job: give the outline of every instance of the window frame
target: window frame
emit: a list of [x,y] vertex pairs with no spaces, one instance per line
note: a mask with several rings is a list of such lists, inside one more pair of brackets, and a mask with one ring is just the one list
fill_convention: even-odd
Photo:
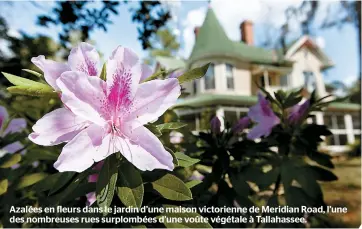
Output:
[[[209,67],[206,73],[205,72],[204,83],[204,89],[205,91],[210,90],[215,90],[216,88],[216,81],[215,70],[216,64],[214,63],[210,63]],[[208,85],[207,80],[207,78],[208,80],[207,75],[210,70],[212,66],[213,76],[213,87],[209,88],[207,87]]]
[[[225,72],[226,88],[228,90],[235,90],[235,83],[234,70],[235,66],[233,64],[229,63],[225,63]],[[232,81],[232,87],[229,87],[229,85],[228,81],[230,78]],[[228,72],[228,67],[230,67],[231,77],[230,77],[228,73],[229,71]]]

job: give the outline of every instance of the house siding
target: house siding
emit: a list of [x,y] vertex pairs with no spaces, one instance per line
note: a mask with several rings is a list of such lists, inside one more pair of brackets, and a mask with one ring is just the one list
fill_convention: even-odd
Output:
[[293,88],[298,88],[303,86],[305,82],[304,83],[304,78],[303,71],[309,71],[313,72],[314,76],[315,76],[316,88],[318,95],[325,96],[326,92],[322,73],[321,72],[322,63],[315,54],[306,48],[302,48],[294,53],[290,58],[290,60],[295,61],[291,75],[290,79],[290,83]]

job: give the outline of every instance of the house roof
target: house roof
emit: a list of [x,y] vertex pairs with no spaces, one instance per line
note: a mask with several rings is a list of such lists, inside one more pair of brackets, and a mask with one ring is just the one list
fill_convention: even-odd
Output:
[[[308,36],[305,35],[299,38],[300,39],[295,40],[287,46],[287,51],[285,54],[286,58],[288,58],[292,56],[295,52],[305,45],[310,48],[312,48],[323,64],[322,69],[326,69],[335,65],[332,61],[316,43]],[[283,51],[279,50],[279,53]]]
[[[233,95],[219,94],[201,94],[197,96],[183,99],[179,99],[176,106],[181,107],[186,106],[184,107],[198,108],[202,106],[222,105],[245,106],[250,106],[256,104],[258,100],[256,96]],[[361,106],[358,104],[343,102],[335,102],[330,104],[327,108],[329,110],[357,111],[361,110]]]
[[155,58],[158,63],[163,67],[167,69],[172,69],[185,68],[186,64],[184,60],[183,59],[179,59],[172,57],[168,57],[158,56]]
[[229,39],[220,23],[219,22],[213,10],[210,7],[207,13],[203,24],[200,28],[198,33],[196,37],[195,44],[192,51],[187,63],[191,64],[195,61],[210,57],[217,56],[233,57],[236,58],[253,63],[273,64],[280,65],[289,63],[282,57],[278,57],[277,53],[273,50],[269,50],[254,46],[248,45],[241,41],[233,41]]

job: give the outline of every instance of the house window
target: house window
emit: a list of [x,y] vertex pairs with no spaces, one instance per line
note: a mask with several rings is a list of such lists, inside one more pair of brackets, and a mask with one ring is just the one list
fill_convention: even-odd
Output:
[[227,89],[234,89],[234,83],[233,70],[233,66],[229,64],[226,64],[226,75],[227,85]]
[[324,117],[324,126],[325,124],[328,128],[332,128],[333,130],[333,123],[332,116],[328,114],[325,114]]
[[360,115],[353,115],[352,118],[353,125],[353,129],[361,129],[361,119]]
[[315,89],[315,85],[316,86],[314,73],[310,71],[305,71],[303,72],[304,78],[304,87],[310,92],[311,92]]
[[[265,77],[263,74],[260,78],[260,85],[261,87],[265,87],[266,86]],[[269,84],[268,86],[270,86],[271,82],[271,78],[272,77],[268,76],[268,80]]]
[[345,122],[344,115],[336,115],[338,129],[345,129]]
[[196,94],[197,92],[197,83],[195,79],[193,82],[193,94]]
[[215,89],[215,69],[214,71],[215,66],[214,64],[210,64],[210,65],[205,75],[205,88],[206,90],[211,89]]
[[288,75],[284,75],[280,77],[280,85],[284,87],[287,87],[288,85]]

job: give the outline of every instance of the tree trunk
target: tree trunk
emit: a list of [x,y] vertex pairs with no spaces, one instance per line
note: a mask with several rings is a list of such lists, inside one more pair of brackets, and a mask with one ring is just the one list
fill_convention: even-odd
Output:
[[358,75],[359,79],[361,79],[362,73],[362,68],[361,63],[362,59],[361,54],[362,50],[361,45],[361,8],[361,1],[357,1],[355,2],[356,18],[356,28],[357,36],[358,54],[358,62],[359,60],[358,67]]

